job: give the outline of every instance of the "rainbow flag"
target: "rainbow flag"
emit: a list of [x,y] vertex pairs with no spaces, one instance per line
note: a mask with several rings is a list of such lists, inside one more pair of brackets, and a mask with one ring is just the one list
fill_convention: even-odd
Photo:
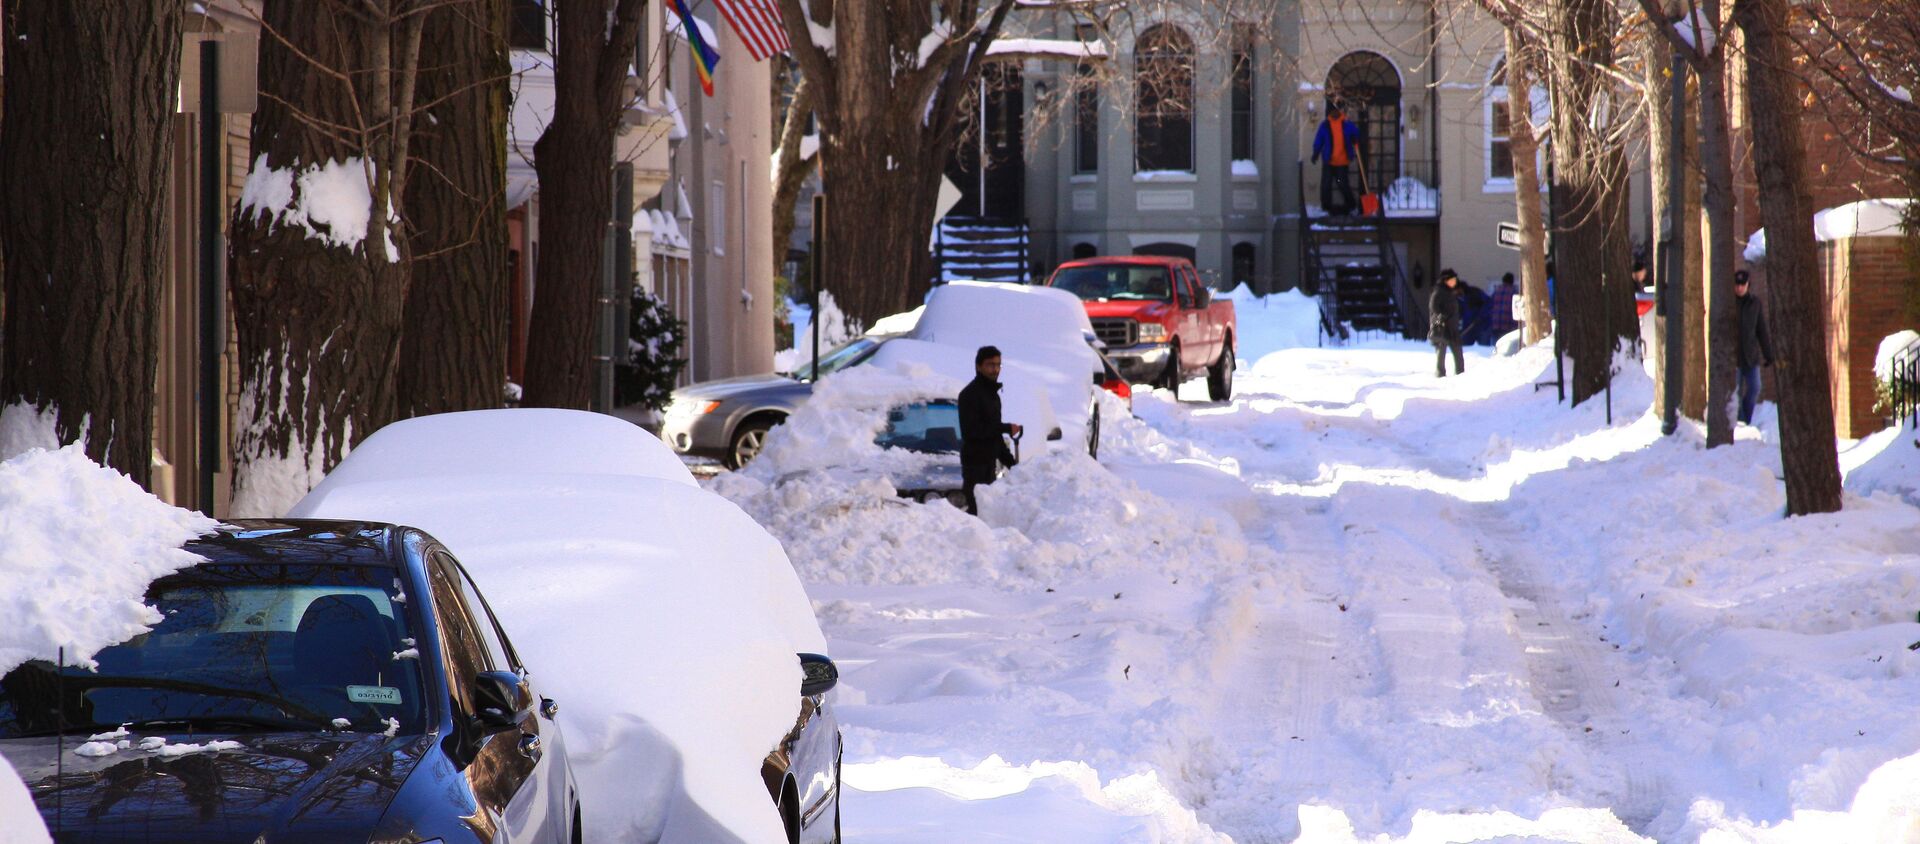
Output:
[[685,34],[693,54],[695,68],[700,79],[704,93],[710,97],[714,94],[712,79],[713,72],[721,58],[714,47],[706,43],[701,34],[702,30],[691,12],[686,0],[668,0],[669,5],[679,16]]

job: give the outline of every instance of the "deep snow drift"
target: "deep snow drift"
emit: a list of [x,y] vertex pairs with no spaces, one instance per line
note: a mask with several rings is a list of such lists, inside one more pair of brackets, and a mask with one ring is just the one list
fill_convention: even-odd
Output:
[[[213,520],[161,502],[120,473],[91,462],[78,445],[55,450],[33,449],[0,464],[0,675],[32,659],[54,660],[63,653],[69,663],[91,665],[93,653],[142,633],[161,620],[158,612],[142,602],[153,579],[200,562],[181,546],[214,528]],[[0,844],[24,844],[47,841],[46,831],[15,771],[0,758]]]
[[[1066,454],[1028,461],[983,493],[981,520],[939,502],[905,503],[869,473],[821,471],[783,477],[772,460],[708,482],[779,536],[813,598],[844,678],[836,694],[847,737],[846,831],[853,841],[949,841],[957,828],[982,841],[1469,841],[1509,835],[1582,842],[1733,840],[1832,841],[1907,840],[1920,818],[1920,726],[1910,717],[1920,663],[1920,509],[1892,495],[1849,496],[1845,513],[1785,521],[1770,409],[1730,447],[1708,451],[1697,428],[1660,438],[1642,363],[1622,357],[1611,427],[1598,399],[1571,410],[1531,384],[1552,372],[1551,352],[1536,347],[1511,358],[1470,357],[1466,376],[1434,380],[1430,347],[1395,342],[1321,351],[1313,343],[1311,299],[1237,297],[1243,329],[1239,394],[1231,404],[1177,403],[1165,391],[1136,394],[1137,421],[1109,402],[1101,463]],[[1912,430],[1853,446],[1851,484],[1910,465]],[[776,432],[767,449],[822,447],[807,431]],[[855,438],[814,465],[872,460]]]

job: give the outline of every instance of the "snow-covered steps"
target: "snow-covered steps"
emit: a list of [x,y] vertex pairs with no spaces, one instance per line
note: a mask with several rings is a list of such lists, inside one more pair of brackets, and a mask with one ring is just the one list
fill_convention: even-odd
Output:
[[1025,222],[950,215],[941,221],[933,246],[937,278],[942,281],[970,280],[1029,282],[1030,252],[1028,229]]

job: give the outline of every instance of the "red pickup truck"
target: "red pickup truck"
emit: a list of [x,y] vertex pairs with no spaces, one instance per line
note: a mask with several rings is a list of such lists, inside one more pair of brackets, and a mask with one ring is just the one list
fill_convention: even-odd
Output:
[[1235,364],[1236,315],[1231,300],[1215,300],[1190,261],[1183,258],[1151,256],[1114,256],[1089,258],[1063,263],[1046,284],[1073,293],[1082,299],[1096,335],[1106,344],[1109,358],[1128,381],[1169,389],[1205,371],[1211,400],[1226,401],[1231,395]]

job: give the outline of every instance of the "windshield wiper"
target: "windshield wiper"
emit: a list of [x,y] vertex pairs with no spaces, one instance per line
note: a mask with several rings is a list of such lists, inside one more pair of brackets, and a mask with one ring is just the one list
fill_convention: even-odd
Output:
[[330,726],[296,719],[228,714],[220,715],[175,716],[136,720],[108,724],[96,723],[68,725],[64,730],[44,730],[18,734],[21,738],[59,735],[93,735],[114,733],[124,728],[130,732],[162,730],[171,731],[175,728],[185,728],[187,732],[316,732],[332,730]]

